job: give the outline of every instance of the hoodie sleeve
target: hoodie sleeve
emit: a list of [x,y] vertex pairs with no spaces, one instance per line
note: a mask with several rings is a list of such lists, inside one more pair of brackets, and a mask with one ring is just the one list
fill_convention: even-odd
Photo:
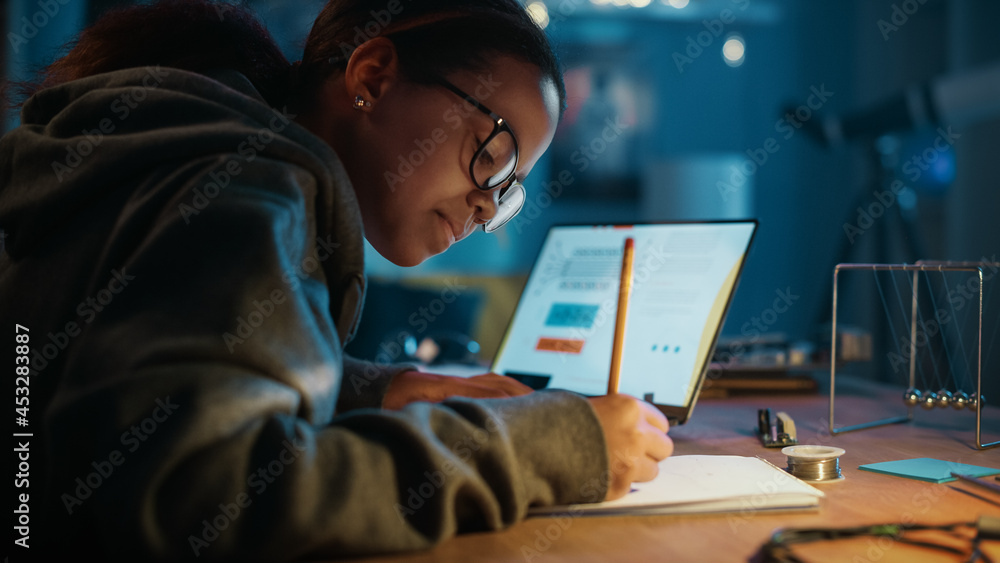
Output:
[[380,364],[376,362],[360,360],[344,354],[343,358],[344,372],[337,408],[337,413],[366,407],[381,408],[386,393],[395,376],[405,371],[417,370],[416,366],[405,364]]
[[[355,555],[426,548],[459,532],[501,529],[524,517],[530,505],[600,501],[605,495],[606,452],[600,425],[588,401],[574,394],[552,391],[506,400],[452,400],[437,404],[417,403],[397,413],[361,408],[339,415],[335,411],[344,378],[345,361],[330,311],[330,293],[322,268],[303,276],[297,266],[315,254],[312,209],[314,181],[302,168],[261,157],[248,164],[224,187],[195,201],[195,187],[205,187],[226,161],[223,157],[189,163],[153,177],[135,192],[110,234],[91,293],[108,297],[71,348],[63,381],[46,421],[52,438],[53,495],[71,525],[90,526],[105,549],[132,560],[213,560],[282,561],[307,556]],[[99,486],[82,490],[77,484],[98,467],[111,469]]]

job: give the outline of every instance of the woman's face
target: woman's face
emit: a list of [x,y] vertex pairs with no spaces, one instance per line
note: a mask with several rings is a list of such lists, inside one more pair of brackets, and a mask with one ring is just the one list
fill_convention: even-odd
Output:
[[[367,120],[359,130],[359,144],[344,161],[358,195],[367,239],[380,254],[397,265],[412,266],[443,252],[495,215],[495,191],[479,190],[470,176],[469,165],[477,149],[494,128],[493,120],[444,86],[419,85],[397,79],[367,111]],[[519,157],[515,176],[522,181],[552,141],[558,119],[558,96],[555,86],[534,66],[509,57],[497,57],[487,73],[458,72],[444,78],[503,118],[516,135]]]

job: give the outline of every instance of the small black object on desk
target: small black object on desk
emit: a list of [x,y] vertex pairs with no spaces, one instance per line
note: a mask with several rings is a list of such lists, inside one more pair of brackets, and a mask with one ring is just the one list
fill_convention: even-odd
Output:
[[788,414],[784,412],[779,412],[774,416],[770,408],[758,409],[758,423],[757,434],[762,443],[766,447],[783,447],[793,445],[797,445],[797,437],[794,422]]

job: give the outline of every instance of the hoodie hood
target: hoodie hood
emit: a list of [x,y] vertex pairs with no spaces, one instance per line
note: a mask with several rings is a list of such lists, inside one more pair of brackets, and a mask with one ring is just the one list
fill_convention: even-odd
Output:
[[[332,175],[347,179],[338,159],[327,144],[294,122],[286,109],[271,109],[243,74],[225,70],[203,75],[171,68],[145,67],[92,76],[38,92],[27,101],[21,113],[21,126],[0,139],[0,228],[6,232],[6,250],[14,260],[25,255],[43,237],[126,182],[132,182],[160,166],[213,154],[238,154],[244,158],[269,157],[300,166],[312,173],[320,186],[330,186]],[[339,199],[347,198],[355,211],[357,206],[352,190],[341,191]],[[317,202],[320,210],[333,202]]]
[[[329,145],[295,122],[287,109],[272,109],[244,75],[228,69],[201,74],[170,68],[150,67],[128,69],[84,78],[38,92],[27,101],[21,113],[22,125],[0,139],[0,226],[6,238],[0,245],[0,266],[14,264],[55,243],[65,253],[78,249],[95,259],[101,254],[102,231],[117,212],[119,223],[137,208],[154,209],[153,200],[161,195],[147,191],[183,173],[189,162],[218,156],[220,162],[232,164],[266,158],[309,173],[315,183],[311,195],[308,232],[315,236],[317,248],[337,249],[337,259],[321,262],[331,292],[344,298],[329,303],[342,340],[351,339],[364,294],[363,233],[360,209],[347,173]],[[213,196],[207,184],[190,192],[187,205],[179,208],[182,216],[197,215]],[[74,232],[64,232],[70,224],[76,225]],[[73,260],[87,260],[86,254]]]

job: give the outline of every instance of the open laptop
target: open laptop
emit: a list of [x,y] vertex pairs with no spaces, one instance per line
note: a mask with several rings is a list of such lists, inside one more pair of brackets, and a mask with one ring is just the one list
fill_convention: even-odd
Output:
[[558,225],[551,227],[538,254],[490,371],[510,376],[536,389],[557,388],[592,396],[607,394],[625,240],[630,236],[634,242],[632,289],[627,315],[618,391],[641,398],[657,406],[674,425],[686,422],[690,417],[758,224],[755,220],[737,221],[683,222],[609,225]]

